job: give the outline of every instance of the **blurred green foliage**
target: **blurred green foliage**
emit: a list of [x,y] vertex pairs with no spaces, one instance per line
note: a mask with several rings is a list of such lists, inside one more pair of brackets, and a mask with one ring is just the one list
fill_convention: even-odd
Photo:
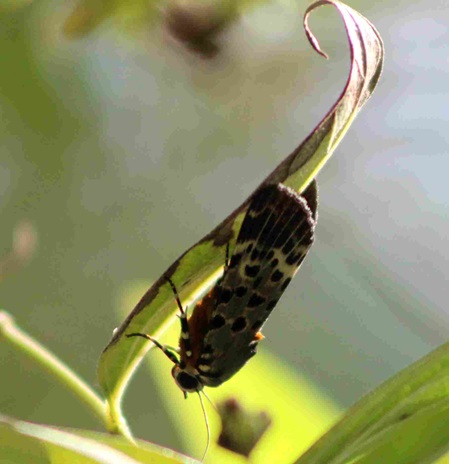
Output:
[[[96,361],[119,321],[114,310],[121,287],[143,277],[149,286],[167,265],[230,212],[285,155],[307,134],[338,94],[348,66],[343,34],[325,14],[317,19],[320,39],[332,58],[328,64],[316,59],[302,35],[298,11],[303,11],[306,2],[274,4],[236,22],[224,39],[226,46],[214,62],[205,61],[170,41],[165,31],[153,26],[139,29],[135,36],[123,35],[107,21],[80,41],[69,41],[63,31],[73,10],[73,3],[42,1],[4,11],[0,28],[1,43],[0,104],[2,115],[0,153],[1,255],[11,250],[11,232],[22,219],[32,221],[40,239],[34,260],[1,283],[1,303],[27,331],[34,334],[91,383],[96,383]],[[437,172],[448,172],[433,154],[435,141],[445,140],[434,119],[431,128],[409,108],[420,108],[413,99],[407,107],[401,90],[442,100],[438,85],[422,78],[436,76],[415,63],[436,65],[426,46],[409,40],[430,37],[432,54],[444,52],[436,24],[445,20],[444,11],[422,10],[416,18],[416,4],[351,2],[380,26],[393,53],[389,58],[390,77],[341,147],[339,154],[321,175],[321,205],[317,247],[267,328],[267,344],[297,369],[316,395],[323,389],[335,402],[345,407],[383,380],[448,338],[444,310],[436,296],[445,286],[445,269],[437,258],[445,259],[444,232],[447,221],[438,206],[447,204],[436,196]],[[2,345],[0,363],[9,380],[0,384],[0,408],[5,414],[36,422],[85,428],[99,428],[66,391],[43,376],[39,368]],[[146,377],[132,384],[124,406],[136,435],[167,446],[182,447],[164,410],[162,394],[153,380]],[[409,140],[422,149],[431,171],[430,181],[416,175],[405,155],[421,153],[404,143]],[[410,76],[416,75],[425,86],[414,89]],[[430,21],[429,34],[421,32],[423,20]],[[199,405],[192,399],[193,414],[200,419]],[[157,377],[170,380],[166,365]],[[135,305],[128,302],[126,313]]]

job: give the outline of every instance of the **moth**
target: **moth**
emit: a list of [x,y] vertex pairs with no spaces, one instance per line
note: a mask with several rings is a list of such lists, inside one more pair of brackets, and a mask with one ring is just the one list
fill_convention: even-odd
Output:
[[240,229],[230,261],[227,254],[223,275],[203,298],[196,304],[190,317],[183,307],[173,282],[167,278],[173,290],[180,311],[181,333],[178,350],[163,345],[148,335],[140,333],[131,333],[128,337],[138,336],[146,338],[155,343],[174,364],[172,372],[175,381],[184,394],[201,391],[205,386],[217,387],[238,372],[256,353],[258,342],[264,338],[260,330],[303,261],[314,240],[314,233],[317,217],[317,188],[314,180],[302,195],[281,184],[270,184],[262,187],[253,195]]

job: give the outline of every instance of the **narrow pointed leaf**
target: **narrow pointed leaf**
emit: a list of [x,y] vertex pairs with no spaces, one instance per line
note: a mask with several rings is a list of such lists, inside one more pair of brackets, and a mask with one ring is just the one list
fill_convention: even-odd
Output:
[[194,463],[198,462],[169,450],[143,442],[139,442],[139,446],[133,446],[123,439],[104,434],[86,431],[68,430],[17,420],[0,415],[0,462],[11,464],[61,464],[66,463],[89,464],[133,464],[150,463],[159,464]]
[[343,419],[336,425],[299,459],[295,464],[334,464],[353,463],[364,464],[385,462],[410,464],[432,462],[438,457],[449,450],[449,344],[445,344],[431,353],[402,371],[365,397],[350,409]]

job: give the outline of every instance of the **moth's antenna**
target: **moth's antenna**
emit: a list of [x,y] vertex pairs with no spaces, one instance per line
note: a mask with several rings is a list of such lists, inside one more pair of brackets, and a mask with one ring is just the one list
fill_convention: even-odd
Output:
[[[210,428],[204,404],[200,391],[198,391],[198,394],[205,421],[207,434],[207,441],[206,448],[203,455],[200,462],[204,462],[204,460],[208,451],[210,443]],[[207,395],[205,395],[206,397],[207,399]]]
[[218,414],[218,410],[216,406],[210,398],[203,389],[202,391],[203,395],[204,395],[211,405],[215,410]]

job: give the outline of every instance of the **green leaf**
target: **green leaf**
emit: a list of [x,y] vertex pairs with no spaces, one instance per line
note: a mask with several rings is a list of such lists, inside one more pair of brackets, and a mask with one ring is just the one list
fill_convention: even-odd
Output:
[[64,24],[63,29],[66,36],[73,39],[81,38],[89,34],[101,24],[110,18],[114,18],[116,23],[121,23],[124,28],[138,30],[143,26],[148,24],[148,21],[159,14],[157,7],[160,2],[156,0],[133,0],[132,2],[123,0],[79,0],[73,11],[67,18]]
[[449,450],[449,344],[446,344],[410,366],[369,394],[349,410],[345,417],[299,459],[295,464],[325,464],[355,463],[372,464],[382,462],[400,464],[424,463],[431,462]]
[[59,429],[0,416],[0,462],[11,464],[25,464],[29,463],[38,464],[93,464],[97,463],[106,464],[134,464],[147,463],[162,464],[191,463],[198,462],[168,450],[139,441],[139,447],[131,445],[126,440],[108,435],[93,432],[68,430]]
[[[167,327],[177,310],[172,291],[166,281],[166,275],[175,282],[184,306],[195,300],[220,276],[225,257],[226,244],[233,245],[250,198],[248,199],[211,232],[177,259],[151,287],[119,328],[102,354],[98,369],[98,378],[109,405],[110,430],[117,432],[123,420],[120,410],[121,397],[132,374],[149,347],[150,343],[142,343],[141,338],[127,339],[124,334],[134,332],[145,332],[158,338]],[[343,92],[335,105],[301,145],[290,155],[267,177],[263,183],[282,182],[301,192],[305,189],[329,158],[356,115],[372,93],[380,76],[383,59],[383,44],[375,28],[360,14],[338,1],[320,1],[309,7],[305,17],[306,32],[310,42],[317,52],[323,53],[307,25],[309,15],[314,8],[327,4],[334,6],[340,14],[344,22],[351,50],[351,63],[349,77]]]
[[[201,21],[206,21],[222,10],[227,11],[234,11],[232,18],[266,0],[222,0],[218,2],[214,0],[185,0],[166,2],[159,0],[113,0],[79,0],[66,20],[64,26],[64,32],[67,37],[74,39],[84,37],[92,32],[109,19],[115,24],[128,31],[134,33],[155,24],[167,22],[167,16],[174,7],[181,6],[185,9],[187,15],[185,19],[185,28],[191,27],[200,6],[210,7],[209,11],[205,11],[205,16],[197,18],[199,29],[205,25]],[[0,7],[2,1],[7,5],[20,1],[22,3],[32,0],[0,0]]]

